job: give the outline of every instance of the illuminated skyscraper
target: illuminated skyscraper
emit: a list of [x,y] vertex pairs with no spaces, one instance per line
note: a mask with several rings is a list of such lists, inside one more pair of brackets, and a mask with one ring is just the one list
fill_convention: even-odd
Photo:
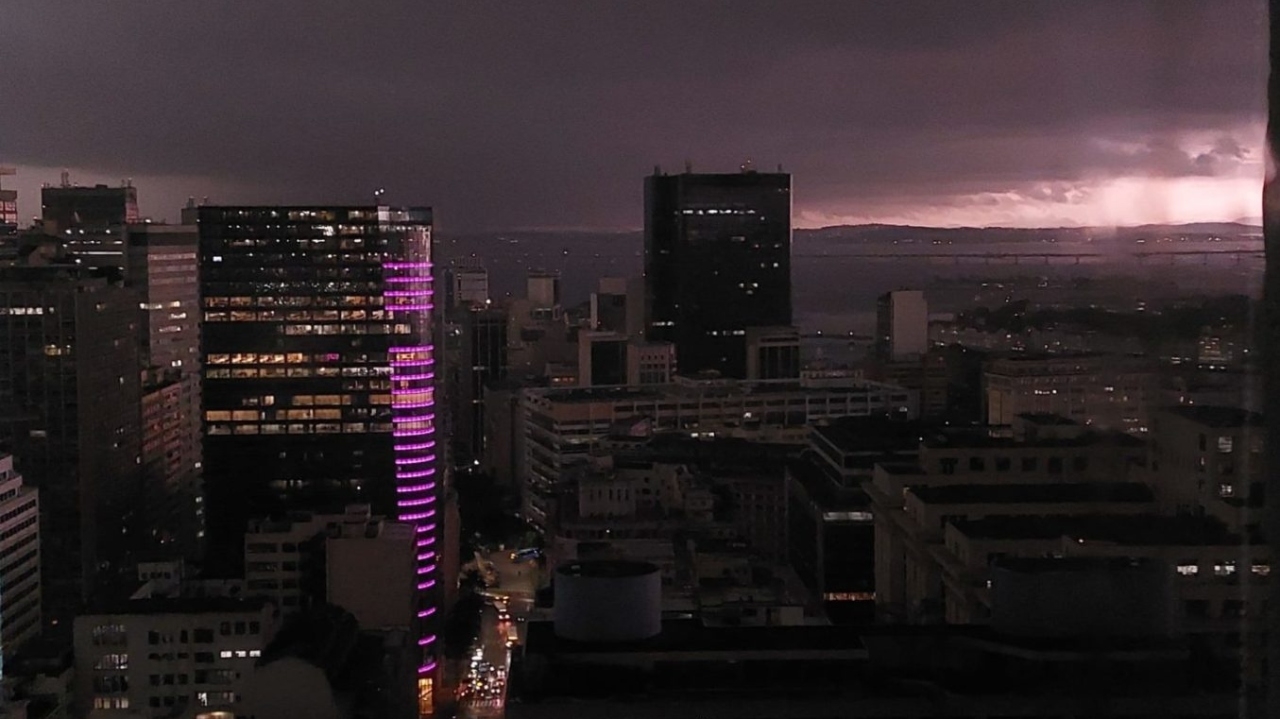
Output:
[[791,177],[783,173],[759,173],[746,169],[737,174],[655,174],[645,179],[645,310],[647,339],[674,342],[679,373],[688,375],[711,369],[731,378],[746,378],[746,328],[756,326],[786,327],[792,325],[790,257],[791,231]]
[[[430,208],[350,207],[205,207],[198,208],[201,299],[205,322],[202,336],[206,509],[211,561],[237,555],[249,518],[300,509],[330,510],[361,502],[417,528],[418,588],[423,599],[417,615],[427,628],[438,603],[437,561],[439,480],[436,441],[432,215]],[[433,672],[434,633],[423,629],[424,675]]]

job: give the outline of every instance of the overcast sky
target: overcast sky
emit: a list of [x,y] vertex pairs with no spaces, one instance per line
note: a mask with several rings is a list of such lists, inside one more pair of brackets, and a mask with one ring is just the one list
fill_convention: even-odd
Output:
[[188,195],[223,203],[365,202],[382,186],[393,204],[433,204],[441,229],[634,228],[642,224],[642,178],[656,166],[732,171],[747,157],[764,169],[780,165],[794,174],[796,226],[872,221],[948,225],[1128,224],[1258,216],[1267,69],[1264,0],[955,0],[599,1],[365,0],[3,0],[0,4],[0,164],[16,166],[22,213],[38,213],[38,187],[68,167],[79,182],[135,180],[145,213],[174,221]]

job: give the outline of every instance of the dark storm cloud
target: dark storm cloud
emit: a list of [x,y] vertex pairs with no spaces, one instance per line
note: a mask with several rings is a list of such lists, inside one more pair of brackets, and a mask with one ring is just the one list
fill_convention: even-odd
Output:
[[[394,201],[434,203],[446,227],[639,225],[639,178],[657,163],[726,170],[747,157],[796,172],[797,209],[876,201],[944,203],[957,194],[1016,191],[1048,201],[1086,201],[1089,183],[1100,177],[1228,175],[1258,156],[1256,130],[1263,112],[1265,7],[1261,0],[966,2],[651,2],[459,3],[381,0],[362,3],[6,0],[0,12],[0,161],[24,166],[85,168],[119,176],[205,176],[220,187],[226,201],[359,201],[385,185]],[[174,204],[192,191],[177,181],[142,193]]]

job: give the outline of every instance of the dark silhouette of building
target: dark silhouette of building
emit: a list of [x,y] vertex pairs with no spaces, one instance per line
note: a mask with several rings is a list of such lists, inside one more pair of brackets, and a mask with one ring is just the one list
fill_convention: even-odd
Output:
[[748,169],[738,174],[662,174],[660,170],[645,180],[645,310],[647,339],[674,342],[680,374],[689,375],[712,369],[727,377],[745,378],[747,370],[745,333],[749,326],[791,326],[792,320],[790,257],[791,231],[791,179],[788,173],[757,173]]
[[482,309],[467,312],[462,316],[461,328],[462,360],[460,370],[461,390],[458,404],[459,418],[454,444],[460,462],[470,462],[481,458],[484,448],[484,388],[491,382],[506,379],[508,367],[508,351],[507,347],[509,318],[506,311],[501,309]]
[[46,231],[56,234],[65,234],[67,230],[96,230],[138,222],[140,218],[137,202],[137,190],[130,185],[112,187],[101,184],[93,186],[72,186],[64,176],[63,184],[59,186],[49,186],[42,188],[42,217]]
[[41,526],[46,618],[64,620],[104,581],[124,567],[129,548],[138,533],[139,423],[140,391],[138,349],[138,301],[136,293],[90,271],[66,265],[0,267],[0,433],[0,440],[17,458],[19,470],[41,493]]

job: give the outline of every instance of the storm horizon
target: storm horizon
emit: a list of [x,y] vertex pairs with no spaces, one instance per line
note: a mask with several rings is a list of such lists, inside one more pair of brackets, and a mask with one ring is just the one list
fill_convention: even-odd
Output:
[[543,229],[634,230],[642,225],[642,180],[657,164],[667,171],[734,172],[744,161],[793,173],[795,228],[871,223],[958,227],[1066,227],[1251,220],[1259,216],[1264,164],[1266,5],[1258,0],[1212,2],[936,3],[839,3],[784,7],[766,3],[668,5],[562,3],[546,9],[473,2],[464,10],[388,0],[345,9],[279,2],[238,11],[195,4],[162,8],[131,2],[93,5],[18,0],[6,13],[11,32],[0,57],[10,74],[0,111],[0,164],[18,168],[3,184],[18,191],[21,217],[38,215],[40,184],[57,184],[64,167],[78,184],[134,182],[144,215],[175,222],[188,197],[215,203],[370,203],[380,188],[387,203],[432,205],[445,233]]

